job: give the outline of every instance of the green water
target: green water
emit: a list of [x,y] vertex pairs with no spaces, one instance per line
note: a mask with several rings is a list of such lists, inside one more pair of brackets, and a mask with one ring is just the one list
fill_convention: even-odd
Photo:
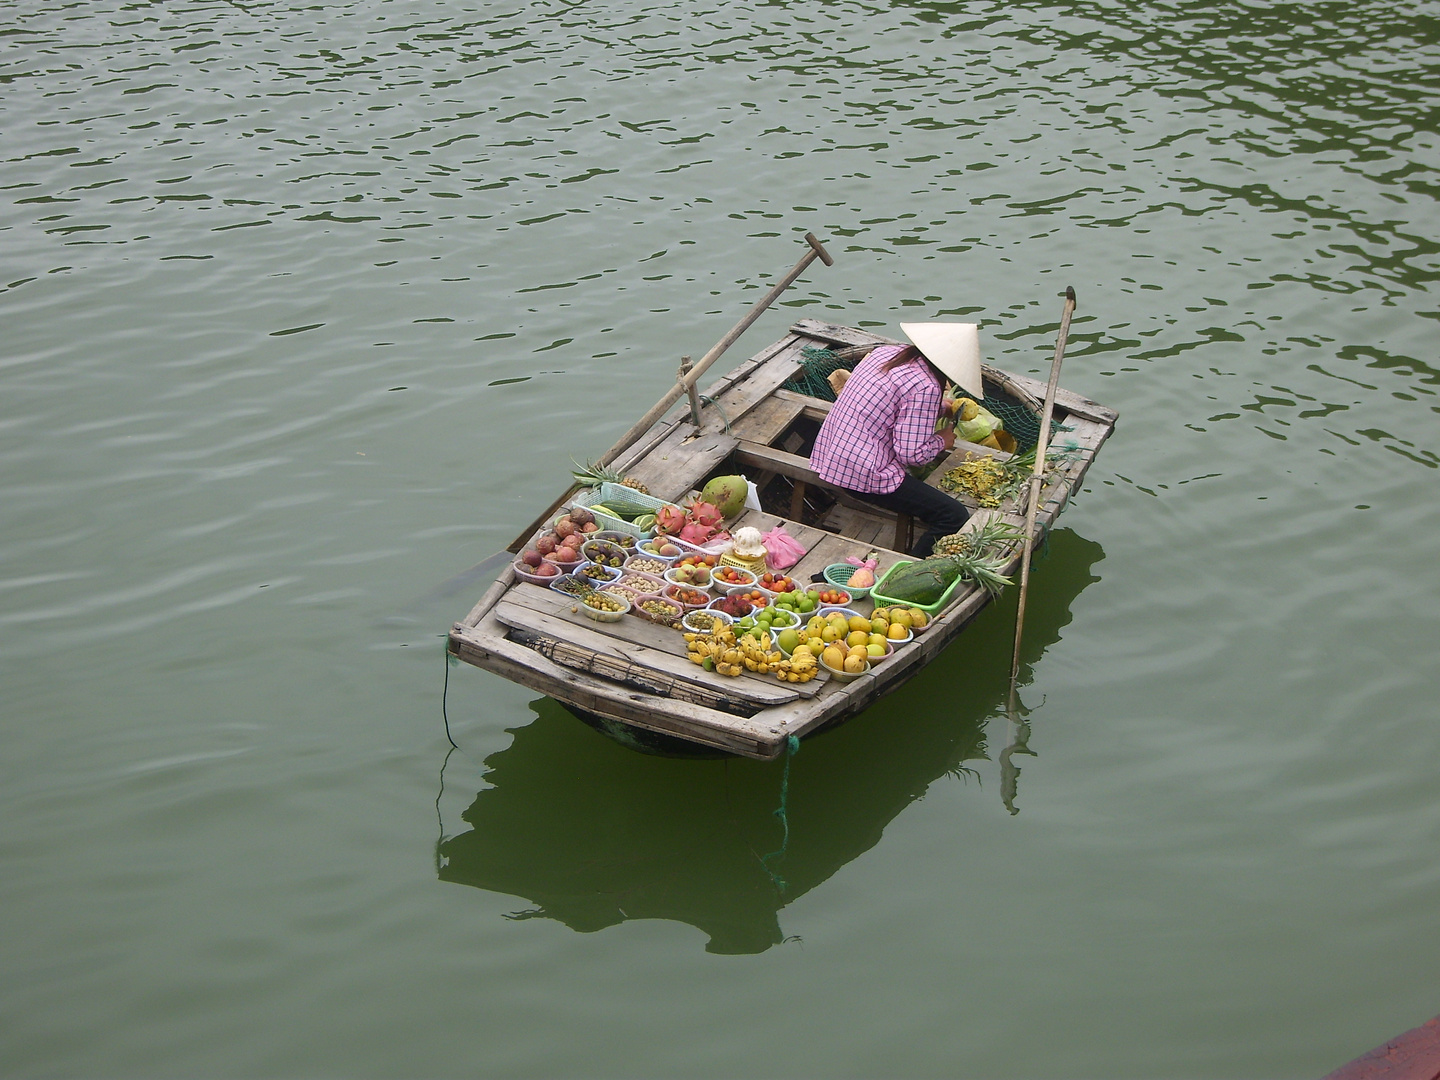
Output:
[[[7,1076],[498,1076],[1315,1077],[1440,1011],[1440,815],[1435,707],[1437,468],[1437,10],[1434,4],[794,4],[38,3],[20,0],[0,13],[0,1071]],[[900,319],[972,317],[991,363],[1037,374],[1047,367],[1065,285],[1080,297],[1062,382],[1122,415],[1033,578],[1021,726],[1003,713],[1013,596],[900,692],[781,763],[666,760],[632,753],[517,685],[443,659],[443,636],[486,586],[463,572],[509,541],[568,479],[569,458],[598,455],[796,259],[808,229],[832,250],[733,350],[758,351],[802,314],[893,332]]]

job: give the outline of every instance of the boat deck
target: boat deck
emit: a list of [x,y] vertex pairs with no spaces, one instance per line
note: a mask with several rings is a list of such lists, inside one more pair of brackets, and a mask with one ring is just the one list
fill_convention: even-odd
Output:
[[[767,760],[782,753],[790,736],[804,736],[847,717],[904,682],[949,644],[991,599],[979,586],[960,586],[951,604],[921,633],[870,672],[844,683],[824,676],[797,685],[747,672],[737,677],[720,676],[688,661],[679,632],[628,615],[618,623],[599,623],[583,615],[569,596],[516,579],[509,566],[467,617],[451,629],[449,648],[460,658],[559,700],[574,709],[711,748]],[[811,471],[797,427],[822,422],[831,403],[782,389],[799,372],[803,348],[891,343],[889,338],[804,319],[782,340],[768,347],[708,388],[698,431],[687,411],[657,425],[617,461],[617,467],[666,501],[679,501],[719,470],[743,472],[782,507],[761,500],[769,512],[748,510],[726,528],[753,525],[764,532],[780,523],[808,552],[787,574],[803,583],[832,563],[878,551],[881,572],[907,556],[911,523],[838,494]],[[1053,524],[1116,423],[1116,412],[1062,389],[1056,396],[1057,446],[1071,452],[1046,481],[1037,518],[1037,541]],[[1044,396],[1044,383],[986,367],[986,380],[1021,398]],[[513,551],[550,523],[575,493],[573,489],[554,503],[517,541]],[[994,452],[962,441],[930,477],[932,484],[969,454]],[[998,508],[1007,521],[1023,528],[1024,511],[1012,501]],[[850,606],[867,614],[872,604],[857,600]]]

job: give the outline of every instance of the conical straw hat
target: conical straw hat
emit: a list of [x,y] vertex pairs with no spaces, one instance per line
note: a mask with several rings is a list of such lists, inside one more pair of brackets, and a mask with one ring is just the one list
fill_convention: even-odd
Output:
[[900,323],[900,328],[907,338],[942,372],[958,386],[974,396],[977,401],[984,397],[977,323],[932,322]]

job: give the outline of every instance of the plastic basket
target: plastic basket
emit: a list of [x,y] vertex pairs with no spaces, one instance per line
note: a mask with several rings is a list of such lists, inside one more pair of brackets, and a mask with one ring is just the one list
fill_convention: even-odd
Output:
[[884,590],[889,579],[899,570],[912,564],[913,560],[901,560],[888,569],[871,590],[871,598],[876,608],[893,606],[914,607],[924,612],[933,619],[937,614],[951,603],[960,587],[967,582],[963,577],[957,577],[936,602],[928,605],[915,603],[895,598],[886,594]]
[[852,564],[846,563],[828,564],[823,571],[823,576],[827,584],[839,587],[850,593],[853,599],[863,599],[869,596],[871,588],[862,588],[852,587],[849,583],[850,579],[858,568]]
[[570,506],[583,506],[591,510],[601,530],[620,532],[639,538],[651,536],[654,529],[641,529],[629,521],[592,509],[596,503],[606,503],[608,498],[623,498],[629,502],[647,506],[657,510],[669,504],[665,501],[639,492],[620,484],[604,482],[598,488],[583,492],[572,500]]

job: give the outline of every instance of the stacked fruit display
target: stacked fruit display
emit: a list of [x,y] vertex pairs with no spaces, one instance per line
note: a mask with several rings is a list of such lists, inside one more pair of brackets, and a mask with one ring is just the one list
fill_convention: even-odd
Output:
[[774,674],[779,680],[794,683],[808,682],[820,672],[813,655],[804,647],[788,658],[775,648],[773,639],[768,632],[760,636],[737,635],[731,627],[719,626],[708,633],[688,632],[684,634],[688,660],[709,670],[731,677],[740,675],[744,669],[761,675]]
[[580,554],[591,561],[607,567],[621,567],[629,555],[621,545],[604,540],[590,539],[583,542],[580,547]]
[[732,565],[725,564],[716,566],[712,574],[714,581],[718,584],[725,587],[732,587],[754,585],[757,581],[757,575],[751,571]]
[[[845,591],[832,588],[803,590],[797,587],[788,591],[777,593],[773,601],[775,605],[787,608],[804,616],[823,606],[841,606],[849,602],[850,596]],[[836,599],[843,596],[843,600]]]
[[757,583],[758,587],[774,594],[792,591],[798,587],[794,580],[783,574],[777,574],[767,571],[759,576]]
[[[882,619],[835,611],[824,615],[813,615],[801,629],[780,633],[780,647],[792,650],[802,644],[836,670],[849,671],[844,665],[848,656],[857,655],[866,661],[884,659],[892,647],[888,632],[889,624]],[[864,670],[863,664],[854,670]]]
[[733,625],[738,635],[760,637],[769,635],[774,631],[779,631],[799,625],[799,616],[787,609],[770,605],[738,618]]
[[753,610],[767,606],[768,598],[758,590],[733,592],[712,603],[713,608],[737,619],[750,614]]
[[921,608],[896,605],[891,607],[876,608],[871,617],[878,627],[882,621],[887,625],[883,631],[891,641],[907,639],[911,633],[922,631],[929,623],[929,617]]
[[688,557],[673,565],[664,575],[671,583],[702,588],[708,588],[711,582],[712,571],[710,566],[702,562],[692,561],[692,557]]
[[529,548],[522,552],[518,565],[534,577],[553,577],[570,570],[584,560],[579,549],[588,536],[598,530],[593,514],[583,508],[574,508],[557,520],[553,528],[540,535]]
[[800,645],[792,653],[790,657],[782,659],[778,664],[773,666],[774,671],[781,680],[796,683],[808,682],[819,673],[818,663],[808,646]]
[[725,516],[717,506],[701,498],[688,501],[684,506],[666,505],[656,511],[654,525],[657,535],[667,535],[676,537],[688,544],[699,546],[707,544],[715,540],[728,539],[730,535],[721,528]]
[[711,633],[688,632],[683,635],[686,643],[688,659],[706,670],[733,677],[740,675],[745,665],[745,654],[738,645],[734,633],[727,628],[720,628]]
[[642,541],[638,546],[638,550],[642,553],[658,556],[667,560],[673,560],[683,554],[683,549],[665,537],[659,536],[651,540]]
[[670,584],[665,587],[661,595],[676,601],[688,609],[704,607],[710,602],[711,596],[705,590],[678,584]]

